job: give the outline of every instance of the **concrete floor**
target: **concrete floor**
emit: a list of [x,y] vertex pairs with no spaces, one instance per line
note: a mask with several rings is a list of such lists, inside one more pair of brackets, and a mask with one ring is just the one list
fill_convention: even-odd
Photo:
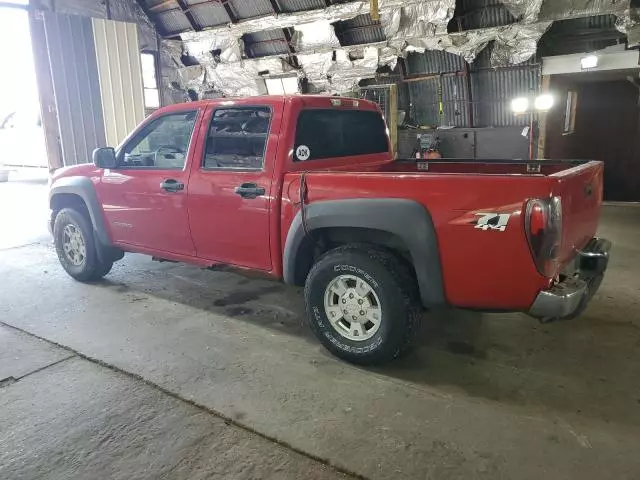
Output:
[[72,281],[62,270],[48,241],[0,251],[0,321],[0,379],[8,377],[0,391],[0,478],[336,478],[346,471],[370,479],[493,479],[640,478],[640,383],[640,207],[604,207],[601,234],[613,240],[615,248],[608,276],[586,313],[578,320],[543,326],[521,314],[493,315],[454,311],[427,314],[418,350],[405,359],[382,368],[362,369],[334,360],[312,337],[304,323],[301,292],[282,285],[174,264],[158,264],[143,256],[128,255],[103,282],[88,286]]
[[48,191],[47,187],[48,169],[44,168],[13,168],[9,174],[9,181],[0,183],[0,250],[39,241],[47,241],[49,236],[46,226],[48,213],[47,206]]

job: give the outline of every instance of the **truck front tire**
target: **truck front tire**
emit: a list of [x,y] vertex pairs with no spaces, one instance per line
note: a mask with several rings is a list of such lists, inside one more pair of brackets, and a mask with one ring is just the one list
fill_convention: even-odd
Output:
[[352,363],[361,364],[372,364],[383,363],[399,356],[408,350],[418,329],[422,312],[416,282],[398,258],[391,253],[372,246],[343,246],[330,251],[320,258],[309,273],[305,287],[305,297],[308,318],[313,331],[322,344],[336,356]]
[[55,218],[53,229],[54,241],[59,261],[67,273],[77,280],[84,282],[97,280],[108,274],[114,262],[99,262],[91,224],[85,215],[71,208],[64,208],[58,212]]

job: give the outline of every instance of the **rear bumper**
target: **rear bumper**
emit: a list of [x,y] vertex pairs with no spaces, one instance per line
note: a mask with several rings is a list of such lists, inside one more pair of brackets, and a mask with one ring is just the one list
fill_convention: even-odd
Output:
[[583,250],[577,252],[575,270],[562,281],[547,290],[540,291],[527,314],[546,321],[565,318],[572,318],[580,314],[586,307],[589,301],[598,289],[602,280],[608,264],[611,241],[601,238],[593,238]]

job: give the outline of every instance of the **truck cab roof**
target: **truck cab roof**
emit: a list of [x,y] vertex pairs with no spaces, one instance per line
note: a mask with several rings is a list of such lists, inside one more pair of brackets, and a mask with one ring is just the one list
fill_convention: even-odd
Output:
[[368,110],[379,110],[378,105],[374,102],[357,98],[321,95],[300,95],[296,94],[290,95],[268,95],[248,97],[231,97],[201,100],[192,102],[186,102],[172,105],[160,108],[157,112],[162,113],[189,108],[202,108],[211,105],[215,106],[252,105],[263,103],[275,103],[298,102],[302,103],[310,108],[354,108]]

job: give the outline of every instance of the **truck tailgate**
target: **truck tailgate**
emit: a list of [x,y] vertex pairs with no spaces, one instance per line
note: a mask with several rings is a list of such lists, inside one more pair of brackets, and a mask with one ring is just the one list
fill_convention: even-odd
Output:
[[595,235],[597,230],[602,199],[603,179],[603,162],[592,161],[554,174],[549,177],[558,180],[553,189],[553,195],[561,197],[562,205],[562,236],[561,249],[558,259],[562,266],[572,260],[578,250],[583,248]]

